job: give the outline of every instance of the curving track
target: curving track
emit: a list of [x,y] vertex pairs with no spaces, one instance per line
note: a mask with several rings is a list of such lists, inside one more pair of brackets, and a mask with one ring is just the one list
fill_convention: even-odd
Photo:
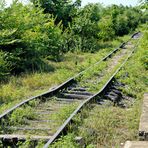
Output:
[[[105,95],[106,90],[113,81],[114,77],[126,62],[131,55],[134,51],[138,43],[137,40],[140,38],[141,34],[140,32],[133,34],[131,38],[127,42],[123,43],[120,47],[116,49],[94,65],[70,79],[56,88],[52,90],[37,96],[27,99],[1,115],[0,116],[1,127],[0,130],[0,138],[4,147],[9,145],[13,147],[13,146],[17,145],[17,141],[25,141],[28,137],[34,141],[43,140],[47,142],[44,147],[47,148],[53,141],[61,135],[59,134],[65,133],[67,127],[71,122],[73,117],[87,104],[92,101],[97,97],[101,95]],[[109,92],[106,98],[114,102],[114,104],[119,103],[118,91],[115,87],[114,91],[111,95]],[[97,67],[104,65],[101,70]],[[65,116],[61,113],[67,112]],[[21,116],[21,120],[19,117],[16,116]],[[99,85],[99,87],[95,87]]]

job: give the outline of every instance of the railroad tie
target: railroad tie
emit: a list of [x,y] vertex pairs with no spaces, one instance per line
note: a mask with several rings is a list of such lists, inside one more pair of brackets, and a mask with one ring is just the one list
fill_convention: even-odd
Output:
[[122,96],[122,95],[121,91],[120,91],[116,89],[112,89],[111,91],[121,96]]
[[89,92],[85,91],[65,91],[62,93],[68,93],[72,94],[85,95],[92,96],[93,94]]
[[54,120],[27,120],[24,122],[29,123],[33,123],[31,124],[36,123],[48,123],[57,122]]
[[74,99],[62,98],[56,98],[57,101],[62,101],[62,104],[64,102],[69,103],[78,101],[80,100]]
[[45,130],[49,131],[47,130],[53,130],[51,128],[39,127],[18,127],[12,126],[8,126],[4,128],[6,128],[6,129],[15,131],[16,130],[24,130],[22,131],[34,130],[47,131]]
[[68,90],[79,91],[86,91],[87,89],[88,88],[80,87],[75,87],[77,88],[72,87],[68,87]]
[[66,93],[62,93],[61,95],[66,98],[73,99],[86,99],[90,97],[90,95],[82,95],[74,94]]
[[53,113],[53,111],[40,110],[35,111],[36,114],[41,115],[49,115]]
[[28,138],[32,140],[48,140],[52,137],[50,136],[44,136],[30,135],[26,135],[28,136],[24,135],[10,134],[6,134],[4,135],[0,135],[0,139],[6,140],[10,140],[17,139],[21,141],[21,140],[24,141]]

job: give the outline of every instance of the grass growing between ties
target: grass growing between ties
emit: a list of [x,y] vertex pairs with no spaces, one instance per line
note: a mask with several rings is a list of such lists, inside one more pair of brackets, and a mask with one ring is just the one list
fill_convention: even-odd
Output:
[[[47,91],[49,88],[54,87],[63,82],[77,73],[85,69],[89,66],[95,63],[117,47],[124,41],[128,39],[129,39],[129,35],[125,35],[127,36],[121,37],[113,41],[109,41],[104,43],[100,43],[102,47],[103,48],[97,51],[99,52],[93,53],[88,53],[78,52],[72,53],[70,52],[66,54],[61,62],[56,62],[48,60],[47,62],[51,68],[51,70],[47,72],[41,71],[43,72],[37,72],[25,74],[23,74],[20,76],[12,76],[7,83],[1,83],[0,86],[0,113],[1,113],[15,105],[21,101],[29,97],[34,96],[43,92]],[[102,46],[105,45],[104,47]]]
[[12,125],[16,125],[27,124],[24,122],[28,119],[36,119],[37,117],[37,116],[34,112],[34,110],[30,107],[24,107],[26,108],[23,107],[21,108],[19,108],[12,113],[10,119],[9,124]]
[[97,64],[92,67],[86,71],[76,79],[78,80],[76,81],[80,81],[80,85],[84,87],[88,87],[89,89],[89,91],[96,93],[109,79],[121,65],[125,60],[129,54],[133,49],[135,46],[135,42],[136,41],[132,40],[129,43],[133,46],[129,47],[126,47],[126,49],[122,49],[122,48],[117,51],[117,53],[114,53],[111,58],[108,58],[107,61],[101,61],[100,64],[97,65]]
[[39,100],[32,100],[34,101],[30,101],[29,104],[30,105],[25,105],[21,107],[16,109],[9,117],[9,124],[12,125],[16,125],[27,124],[26,120],[33,119],[31,120],[35,119],[39,118],[38,117],[36,113],[35,114],[35,110],[36,109],[32,108],[36,106],[40,103]]
[[[59,102],[53,99],[52,99],[45,103],[37,101],[33,101],[29,103],[30,104],[17,109],[9,116],[9,120],[7,121],[4,120],[3,123],[5,129],[6,126],[6,129],[11,126],[14,127],[18,126],[19,127],[31,127],[35,126],[37,128],[42,126],[43,127],[50,128],[51,130],[50,134],[55,133],[56,131],[64,122],[72,113],[77,107],[79,104],[78,102],[74,102],[69,104],[62,104]],[[33,135],[49,136],[49,133],[45,131],[40,131],[34,130],[32,131],[23,131],[16,134],[18,134]],[[43,111],[45,111],[45,113],[46,114],[42,114],[42,108],[48,109]],[[41,123],[37,121],[48,121],[44,123],[41,122]],[[13,132],[10,131],[9,134]],[[1,131],[4,131],[2,128]],[[54,112],[52,112],[53,110],[54,108]],[[48,113],[47,115],[46,113],[47,111]]]
[[[46,124],[47,127],[49,123],[52,130],[54,134],[57,130],[64,122],[71,114],[75,109],[78,105],[78,103],[76,102],[70,104],[64,106],[60,109],[58,113],[55,113],[50,116],[49,119],[47,117],[46,120],[50,120],[54,122],[53,123],[51,122]],[[39,142],[38,140],[38,145],[35,144],[37,143],[35,143],[28,138],[26,142],[22,143],[20,141],[17,145],[21,148],[22,148],[26,147],[24,148],[33,147],[40,148],[44,146],[45,142],[45,141],[40,140]],[[26,132],[28,133],[24,133],[28,135],[28,137],[34,135],[40,135],[41,133],[33,132]],[[56,102],[53,100],[52,100],[51,104],[54,103]],[[66,144],[70,146],[72,144],[70,143],[72,142]],[[71,138],[72,140],[72,136],[69,136],[68,139],[69,139]],[[56,121],[56,125],[55,126],[54,121]],[[42,134],[45,136],[45,132],[43,133]],[[47,132],[46,134],[48,136],[49,136]]]
[[[87,115],[84,117],[80,118],[78,114],[77,119],[73,127],[72,134],[70,130],[68,135],[61,138],[56,143],[51,146],[53,148],[58,147],[59,144],[63,145],[63,148],[68,148],[65,143],[71,143],[71,147],[81,148],[82,146],[76,144],[74,140],[75,136],[83,136],[85,143],[86,148],[107,148],[114,147],[118,148],[122,146],[128,140],[138,140],[138,134],[139,122],[141,111],[141,106],[144,92],[147,92],[148,79],[147,78],[147,67],[148,63],[146,59],[148,55],[146,50],[148,47],[148,33],[146,30],[142,39],[134,54],[128,61],[122,69],[116,76],[116,79],[120,82],[124,83],[126,87],[122,87],[122,93],[128,97],[132,99],[131,105],[125,108],[121,108],[116,106],[109,105],[106,106],[94,104],[93,106],[82,111],[82,115]],[[72,136],[74,138],[68,138]]]

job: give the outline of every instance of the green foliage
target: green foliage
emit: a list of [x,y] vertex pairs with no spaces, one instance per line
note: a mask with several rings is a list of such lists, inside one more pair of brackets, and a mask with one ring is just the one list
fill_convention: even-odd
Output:
[[128,33],[130,29],[130,27],[128,25],[128,19],[127,15],[123,15],[119,14],[116,19],[116,24],[115,31],[117,35],[123,35]]
[[2,51],[0,51],[0,80],[3,80],[8,74],[9,76],[10,66],[5,59],[6,55],[7,54]]
[[99,21],[98,26],[99,30],[100,30],[98,34],[99,39],[102,39],[104,41],[110,40],[115,37],[115,32],[113,28],[112,18],[111,20],[110,16],[107,16],[103,18]]
[[90,52],[94,52],[97,48],[98,43],[97,34],[99,30],[98,31],[98,26],[97,24],[101,16],[100,15],[102,14],[100,14],[103,8],[102,7],[100,4],[88,4],[88,5],[78,11],[78,16],[74,18],[71,26],[70,29],[71,34],[69,42],[70,42],[70,48],[74,49],[78,49],[84,52],[88,51]]
[[23,148],[28,148],[33,147],[33,144],[32,144],[30,139],[28,138],[24,143],[22,142],[18,142],[17,145],[18,147]]
[[125,7],[121,5],[120,6],[114,5],[111,6],[106,8],[104,14],[104,15],[108,14],[107,15],[111,16],[112,24],[114,32],[115,30],[115,35],[118,36],[122,36],[129,33],[129,32],[133,30],[137,27],[140,20],[141,15],[142,17],[142,12],[138,9],[130,7]]
[[68,134],[67,136],[63,137],[60,138],[57,142],[50,146],[50,148],[60,148],[58,147],[65,148],[70,148],[68,147],[73,148],[78,148],[79,147],[77,143],[76,145],[76,142],[74,140],[75,136],[74,138],[74,134]]
[[5,51],[7,55],[6,57],[6,61],[11,64],[11,72],[19,73],[20,72],[30,69],[39,69],[41,64],[43,63],[42,58],[48,55],[52,56],[56,59],[62,54],[62,50],[61,49],[63,40],[61,35],[62,31],[59,24],[57,27],[54,23],[54,18],[53,18],[49,15],[47,15],[43,14],[43,10],[41,10],[30,5],[24,6],[20,3],[15,3],[10,7],[1,12],[0,23],[1,21],[0,32],[0,47],[4,53]]
[[9,123],[11,126],[11,124],[15,125],[24,124],[27,118],[28,119],[35,119],[37,116],[34,112],[32,108],[28,106],[26,107],[24,107],[16,109],[12,114],[11,114]]
[[51,0],[31,0],[34,4],[36,6],[41,6],[44,10],[45,13],[49,13],[54,15],[55,18],[56,16],[56,24],[57,24],[62,21],[62,23],[64,27],[64,28],[68,27],[68,24],[72,22],[72,18],[74,17],[77,10],[77,7],[80,6],[81,1],[79,0],[75,0],[77,1],[73,2],[73,4],[71,0],[55,0],[57,1]]
[[[128,33],[133,30],[138,26],[139,22],[145,22],[147,15],[143,16],[142,11],[138,10],[138,8],[119,6],[114,5],[109,7],[104,8],[101,4],[89,4],[82,8],[79,8],[81,1],[77,0],[74,2],[67,0],[66,1],[60,0],[55,1],[51,0],[32,0],[33,4],[29,2],[26,6],[16,0],[9,8],[5,8],[5,2],[6,1],[2,0],[0,4],[0,48],[1,52],[0,57],[0,67],[2,67],[0,71],[1,78],[0,79],[4,79],[8,74],[18,74],[29,70],[34,71],[39,70],[41,71],[50,69],[47,64],[47,59],[49,60],[60,61],[62,56],[65,52],[74,51],[90,52],[94,52],[98,50],[100,46],[100,40],[105,41],[111,40],[117,36],[121,36]],[[4,64],[6,65],[4,68]]]

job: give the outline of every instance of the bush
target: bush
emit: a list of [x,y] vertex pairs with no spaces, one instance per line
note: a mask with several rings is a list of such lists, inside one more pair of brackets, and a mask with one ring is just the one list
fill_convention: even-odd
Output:
[[[1,60],[0,64],[1,70],[0,72],[1,78],[5,76],[9,73],[18,74],[30,70],[32,71],[37,70],[45,70],[42,68],[48,67],[45,62],[44,58],[48,59],[52,59],[58,62],[60,58],[61,60],[61,55],[69,51],[75,51],[80,50],[84,52],[94,52],[98,50],[99,40],[107,41],[112,39],[117,36],[121,36],[128,33],[133,30],[137,27],[140,21],[145,21],[147,15],[141,18],[142,12],[136,8],[120,6],[113,5],[104,9],[101,4],[89,4],[82,8],[79,8],[80,0],[76,0],[73,4],[69,1],[63,2],[61,0],[52,3],[52,1],[47,3],[51,6],[55,6],[53,9],[45,4],[44,1],[41,0],[39,6],[37,0],[31,0],[35,3],[33,4],[24,5],[16,0],[11,6],[12,7],[5,8],[5,0],[0,1],[0,47],[1,51],[0,60]],[[61,1],[63,3],[58,3]],[[39,8],[41,7],[46,9]],[[6,65],[6,68],[3,66]]]
[[2,26],[0,26],[1,31],[0,32],[0,48],[1,48],[3,52],[7,52],[7,61],[10,63],[11,67],[11,72],[18,73],[22,72],[29,69],[35,70],[40,68],[40,66],[43,62],[42,63],[42,58],[49,55],[56,59],[58,58],[58,57],[62,52],[61,48],[63,43],[62,36],[62,30],[59,24],[57,27],[54,23],[54,18],[49,14],[44,14],[42,9],[33,7],[34,6],[28,5],[24,6],[20,3],[12,3],[14,4],[10,7],[1,12],[0,23],[1,21]]
[[98,27],[100,31],[98,34],[99,39],[100,39],[104,41],[110,40],[115,36],[115,32],[113,28],[113,24],[112,19],[108,16],[106,17],[101,19],[98,24]]
[[70,29],[71,36],[70,37],[71,39],[69,40],[72,44],[71,48],[74,49],[78,49],[84,52],[94,52],[97,48],[97,44],[98,38],[97,34],[99,30],[98,29],[98,22],[100,19],[101,12],[103,8],[100,4],[89,4],[84,7],[84,8],[79,10],[78,13],[77,17],[74,18]]

